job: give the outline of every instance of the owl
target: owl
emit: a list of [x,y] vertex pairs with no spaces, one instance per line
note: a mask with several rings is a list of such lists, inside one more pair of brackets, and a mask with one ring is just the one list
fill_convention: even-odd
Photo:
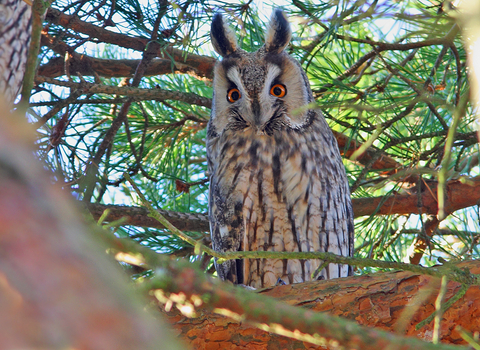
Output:
[[[212,113],[208,124],[206,140],[208,168],[210,175],[209,202],[209,217],[213,249],[217,251],[329,252],[344,256],[353,256],[353,214],[347,177],[340,155],[337,142],[321,112],[316,107],[308,79],[300,64],[284,50],[292,37],[290,26],[283,12],[277,9],[273,12],[265,37],[265,44],[255,52],[250,53],[240,49],[235,36],[219,13],[214,16],[211,26],[211,39],[214,49],[223,59],[216,63],[214,70]],[[339,264],[323,265],[322,260],[284,259],[239,259],[215,264],[218,276],[222,279],[257,288],[308,281],[314,279],[328,279],[349,276],[352,272],[351,266]]]
[[8,103],[12,104],[20,91],[22,86],[30,41],[32,21],[31,17],[32,9],[27,3],[32,3],[28,1],[18,0],[4,0],[0,2],[0,94]]

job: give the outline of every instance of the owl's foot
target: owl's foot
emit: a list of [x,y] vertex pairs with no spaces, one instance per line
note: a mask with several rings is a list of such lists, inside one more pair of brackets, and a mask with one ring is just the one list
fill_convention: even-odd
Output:
[[243,284],[239,284],[237,285],[247,290],[256,290],[256,288],[254,287]]

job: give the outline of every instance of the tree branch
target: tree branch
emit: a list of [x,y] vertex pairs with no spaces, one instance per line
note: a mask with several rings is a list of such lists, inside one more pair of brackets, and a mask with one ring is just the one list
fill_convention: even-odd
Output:
[[[149,216],[149,212],[146,208],[140,207],[113,205],[106,205],[94,203],[89,203],[85,205],[96,221],[101,217],[105,210],[108,210],[108,214],[104,221],[111,222],[119,220],[123,218],[125,220],[123,224],[137,226],[141,227],[164,228],[157,220]],[[208,214],[192,213],[183,213],[158,209],[158,212],[168,219],[168,221],[180,230],[185,231],[209,232]]]
[[[415,326],[433,314],[440,284],[440,279],[406,272],[390,272],[325,281],[318,281],[274,287],[258,292],[264,295],[269,296],[289,305],[299,306],[307,310],[302,319],[306,325],[312,323],[314,318],[309,312],[320,312],[356,321],[360,325],[370,327],[371,335],[376,338],[375,332],[381,329],[410,337],[414,336],[426,341],[432,341],[433,321],[416,331]],[[252,296],[250,303],[231,303],[227,296],[230,289],[223,289],[219,291],[215,308],[231,310],[236,314],[244,315],[241,322],[209,311],[198,311],[195,318],[187,318],[177,309],[167,307],[168,311],[164,311],[170,322],[177,330],[182,338],[195,348],[199,346],[206,348],[210,345],[226,350],[247,347],[254,350],[267,348],[274,349],[293,348],[291,349],[312,348],[308,341],[290,339],[283,336],[262,330],[242,320],[248,320],[253,312],[266,324],[284,315],[281,321],[298,316],[290,313],[279,304],[266,304],[261,311],[253,301],[257,299]],[[441,342],[453,344],[466,344],[455,328],[459,325],[474,333],[480,326],[480,320],[477,316],[480,311],[480,287],[475,286],[468,288],[464,296],[445,311],[441,324]],[[349,347],[343,337],[360,342],[352,348],[361,349],[389,349],[387,344],[377,345],[362,343],[363,337],[357,334],[363,328],[347,331],[336,323],[332,323],[330,327],[337,327],[337,338],[339,345]],[[449,282],[447,286],[446,300],[453,299],[463,286],[459,283]],[[458,268],[469,268],[472,273],[480,273],[480,263],[476,261],[459,264]],[[192,286],[187,295],[202,295],[205,291]],[[407,350],[408,346],[395,342],[395,348]],[[418,349],[424,349],[428,346],[435,348],[433,344],[418,344]],[[320,327],[314,331],[325,337],[324,329]],[[464,349],[460,346],[452,346],[451,349]],[[175,279],[180,283],[180,276]],[[161,303],[160,308],[166,309]],[[182,310],[181,304],[177,308]]]
[[[127,115],[133,100],[130,99],[122,105],[118,113],[117,117],[113,120],[102,141],[98,147],[95,155],[86,167],[85,176],[81,178],[79,185],[80,188],[84,188],[83,201],[89,203],[97,183],[97,171],[104,155],[107,150],[113,142],[116,135],[121,125],[127,123]],[[155,21],[152,32],[151,39],[147,44],[142,54],[142,58],[137,67],[131,83],[132,88],[138,88],[145,71],[154,57],[154,53],[159,45],[156,41],[161,20],[165,13],[167,5],[166,0],[160,0],[160,8]]]
[[[355,217],[371,215],[414,214],[418,214],[419,210],[417,206],[418,200],[418,194],[410,194],[404,195],[397,194],[387,197],[357,198],[352,199],[353,208]],[[110,213],[105,220],[108,222],[115,221],[122,217],[126,218],[128,224],[136,226],[147,227],[164,228],[161,224],[149,217],[146,209],[136,207],[107,205],[90,203],[86,206],[90,211],[95,219],[99,219],[104,210],[110,209]],[[452,180],[447,183],[446,190],[447,195],[446,204],[447,212],[451,213],[457,210],[472,206],[477,205],[480,199],[480,179],[476,178],[464,183],[458,180]],[[178,228],[182,230],[205,232],[209,230],[208,225],[208,218],[207,214],[187,213],[189,214],[158,210],[163,215]],[[423,214],[431,214],[436,215],[438,210],[437,201],[437,182],[428,182],[430,190],[426,190],[421,194],[422,201],[422,205],[421,209]],[[189,227],[184,229],[180,227]]]
[[45,77],[37,76],[35,80],[37,84],[46,83],[77,89],[80,89],[84,94],[91,93],[96,94],[119,95],[129,96],[137,100],[156,100],[160,101],[167,100],[176,100],[195,105],[211,108],[211,99],[191,93],[185,93],[178,91],[173,91],[161,89],[149,89],[134,87],[122,87],[89,83],[85,82],[79,83],[59,80]]
[[0,257],[0,323],[2,327],[0,349],[112,349],[123,350],[140,349],[151,350],[158,349],[160,343],[169,349],[183,349],[158,319],[154,320],[144,308],[144,302],[134,292],[117,263],[105,255],[105,248],[92,232],[92,227],[86,227],[72,201],[72,196],[52,184],[43,166],[34,157],[34,134],[21,113],[10,117],[9,107],[0,102],[0,243],[2,250]]
[[[191,324],[201,324],[199,332],[205,331],[203,336],[219,331],[213,338],[199,340],[200,344],[213,341],[229,341],[229,331],[220,325],[215,331],[206,326],[219,318],[214,315],[206,313],[207,310],[226,315],[245,325],[245,321],[278,335],[285,335],[317,345],[333,345],[359,349],[385,348],[392,343],[402,349],[459,349],[448,345],[435,345],[412,338],[407,338],[377,329],[366,328],[355,323],[341,318],[330,316],[325,313],[316,313],[308,309],[290,306],[287,296],[282,304],[271,298],[222,282],[217,279],[211,279],[189,262],[172,260],[128,240],[121,240],[108,233],[105,237],[117,253],[116,257],[121,261],[131,253],[141,254],[140,264],[155,269],[161,268],[161,273],[142,285],[142,289],[155,297],[169,309],[175,304],[186,316],[195,317],[200,313],[204,313],[200,319],[192,320]],[[298,304],[312,306],[316,304],[330,308],[337,306],[333,301],[334,297],[352,303],[352,299],[348,298],[348,293],[355,289],[358,294],[353,300],[359,300],[359,311],[375,308],[376,300],[367,295],[364,299],[365,290],[361,284],[355,284],[354,279],[366,281],[373,279],[370,275],[322,282],[310,282],[286,286],[285,291],[294,301],[302,291],[307,293]],[[379,274],[381,282],[372,283],[377,292],[386,295],[390,294],[405,297],[402,293],[388,293],[385,283],[395,289],[392,283],[392,275]],[[416,279],[405,290],[412,292],[411,285],[422,286],[431,278],[404,272],[396,274],[404,274],[402,280]],[[376,313],[362,312],[364,319],[380,318],[384,322],[384,315],[378,315],[379,309]],[[189,323],[178,314],[174,314],[172,323]],[[200,334],[190,333],[186,329],[186,338],[198,339]],[[231,335],[234,339],[238,336],[235,323],[230,321],[234,328]],[[321,291],[328,293],[332,299],[324,301]],[[249,336],[255,335],[256,331],[249,327]],[[478,293],[478,286],[471,288]],[[344,304],[343,312],[349,313]],[[281,291],[283,287],[270,289]],[[458,285],[452,285],[454,292]],[[263,333],[264,339],[269,336]],[[244,342],[247,338],[240,338]]]
[[[399,163],[388,155],[384,154],[374,161],[370,169],[377,170],[384,170],[381,174],[385,176],[396,174],[399,170],[403,168],[403,165]],[[345,135],[333,130],[332,131],[336,139],[341,153],[345,158],[349,158],[356,150],[360,148],[362,144],[357,142]],[[356,161],[363,165],[368,164],[373,158],[378,151],[370,147],[358,157],[357,157]],[[402,178],[402,181],[416,183],[418,176],[414,174]]]
[[[76,32],[85,34],[100,41],[143,52],[149,41],[147,38],[135,37],[110,31],[81,20],[75,16],[67,15],[56,9],[51,8],[47,11],[46,20],[54,24],[60,25],[65,28],[70,28]],[[179,65],[178,69],[182,69],[182,65],[186,65],[198,76],[210,79],[213,77],[213,68],[216,60],[211,57],[198,55],[177,49],[170,47],[159,47],[156,51],[156,56],[167,60],[171,62],[173,60],[175,66]]]
[[[68,62],[71,75],[94,76],[96,74],[102,77],[111,78],[133,77],[140,60],[128,59],[101,59],[84,55],[79,55]],[[197,74],[195,73],[190,66],[176,62],[172,66],[172,61],[167,59],[153,59],[150,65],[145,72],[144,76],[153,76],[174,73],[176,74],[181,73],[193,75]],[[53,78],[65,75],[65,61],[63,57],[57,57],[49,60],[49,62],[39,67],[38,71],[38,75]]]
[[[41,44],[47,46],[61,56],[50,59],[46,64],[39,67],[37,74],[51,78],[65,75],[67,69],[70,75],[92,76],[113,77],[133,77],[138,66],[141,60],[129,59],[102,59],[75,52],[75,50],[64,42],[49,34],[44,31],[41,38]],[[192,75],[196,75],[195,69],[185,64],[162,58],[163,59],[152,59],[149,65],[145,71],[144,76],[149,76],[174,73],[187,73]],[[67,63],[64,57],[67,53],[71,56]],[[66,63],[69,66],[65,67]]]

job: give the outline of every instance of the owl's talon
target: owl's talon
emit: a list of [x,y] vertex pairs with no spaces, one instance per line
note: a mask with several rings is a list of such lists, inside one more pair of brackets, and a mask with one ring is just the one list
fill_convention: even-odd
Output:
[[247,290],[256,290],[256,288],[254,288],[254,287],[243,284],[239,284],[237,285]]

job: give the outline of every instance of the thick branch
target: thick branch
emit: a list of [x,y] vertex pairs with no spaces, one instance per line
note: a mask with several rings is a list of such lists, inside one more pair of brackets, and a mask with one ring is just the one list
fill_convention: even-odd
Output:
[[18,114],[13,117],[7,114],[10,108],[0,103],[0,245],[2,249],[0,256],[0,320],[1,328],[0,349],[115,349],[119,350],[144,349],[158,349],[160,342],[168,349],[181,349],[164,327],[147,314],[116,263],[105,256],[105,248],[91,232],[92,228],[86,228],[79,218],[79,213],[73,205],[71,196],[57,187],[50,185],[50,180],[44,169],[33,156],[34,136],[22,115]]
[[[432,339],[433,321],[417,331],[414,326],[435,312],[435,301],[440,283],[438,278],[418,275],[407,272],[392,272],[324,281],[319,281],[276,287],[262,291],[261,294],[276,298],[290,305],[301,306],[311,312],[323,312],[356,321],[358,324],[416,337],[428,341]],[[180,337],[191,344],[194,349],[204,349],[214,345],[218,348],[226,350],[246,347],[253,349],[312,348],[311,344],[263,331],[245,322],[234,322],[230,318],[204,311],[196,318],[186,318],[177,311],[173,310],[166,313],[170,321],[180,333]],[[461,326],[474,333],[480,326],[480,287],[474,286],[468,289],[465,295],[445,311],[441,324],[441,339],[443,343],[460,344],[464,342],[455,328]],[[239,314],[248,315],[253,312],[262,313],[253,306],[250,310],[247,305],[230,304],[224,293],[219,292],[221,300],[217,304],[217,308],[225,308]],[[350,339],[360,340],[355,349],[383,349],[387,347],[361,343],[362,336],[352,332]],[[461,284],[450,282],[447,287],[446,301],[451,298],[461,289]],[[480,262],[474,261],[460,265],[470,269],[472,273],[480,273]],[[265,310],[275,316],[284,311],[280,308],[276,310]],[[407,349],[409,346],[396,343],[399,349]],[[425,349],[428,344],[418,345],[418,349]],[[269,317],[265,316],[262,322],[268,323]],[[312,318],[306,318],[305,323],[309,324]],[[193,295],[201,291],[190,291]],[[341,340],[340,345],[346,345]],[[291,315],[284,315],[285,319]]]
[[[371,215],[412,214],[418,214],[418,194],[398,195],[399,194],[388,197],[354,198],[352,200],[355,217]],[[117,220],[122,217],[126,218],[128,224],[137,226],[163,228],[161,224],[149,217],[146,210],[138,207],[104,205],[90,203],[88,208],[96,220],[99,218],[105,209],[109,209],[111,214],[105,219],[109,222]],[[447,190],[446,207],[449,214],[460,209],[476,205],[480,199],[480,179],[476,179],[465,183],[455,180],[448,182],[446,186]],[[191,213],[187,214],[159,210],[167,219],[180,229],[184,230],[205,232],[208,231],[208,218],[206,214]],[[424,191],[422,195],[422,202],[421,213],[436,215],[438,210],[437,201],[437,182],[429,182],[429,188]]]

